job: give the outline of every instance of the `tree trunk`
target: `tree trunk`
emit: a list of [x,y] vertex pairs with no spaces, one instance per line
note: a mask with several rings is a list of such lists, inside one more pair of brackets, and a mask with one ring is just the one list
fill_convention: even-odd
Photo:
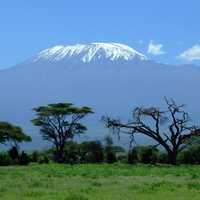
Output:
[[177,163],[177,152],[175,151],[171,151],[169,152],[168,153],[168,160],[169,164],[174,165],[178,164]]
[[64,163],[64,148],[62,147],[60,147],[59,152],[59,158],[58,162],[60,163]]
[[56,150],[55,154],[56,152],[55,157],[55,161],[58,163],[63,163],[64,161],[64,147],[57,145],[56,146]]

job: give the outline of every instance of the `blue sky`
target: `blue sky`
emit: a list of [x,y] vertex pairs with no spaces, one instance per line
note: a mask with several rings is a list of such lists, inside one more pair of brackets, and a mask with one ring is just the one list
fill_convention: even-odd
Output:
[[124,43],[145,54],[149,57],[160,62],[171,63],[200,63],[200,28],[199,24],[200,18],[200,0],[170,0],[166,1],[158,0],[86,0],[16,0],[18,1],[9,0],[0,2],[0,68],[9,67],[22,61],[41,50],[59,44],[68,44],[94,42],[117,42]]

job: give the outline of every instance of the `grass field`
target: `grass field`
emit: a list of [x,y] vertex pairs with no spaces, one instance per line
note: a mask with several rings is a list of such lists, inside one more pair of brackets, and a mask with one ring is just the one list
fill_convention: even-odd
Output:
[[157,166],[139,165],[135,166],[125,165],[108,165],[104,164],[100,165],[73,165],[75,166],[65,165],[50,164],[48,165],[32,165],[25,167],[16,166],[8,167],[0,167],[0,200],[81,200],[200,200],[200,166],[181,166],[177,167],[167,166]]

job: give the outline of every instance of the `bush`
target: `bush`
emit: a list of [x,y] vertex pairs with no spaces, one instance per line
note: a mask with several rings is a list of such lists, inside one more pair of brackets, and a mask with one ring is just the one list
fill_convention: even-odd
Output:
[[40,155],[38,162],[40,164],[48,164],[50,160],[47,155]]
[[168,162],[168,157],[167,153],[162,152],[158,152],[157,157],[157,162],[160,163],[167,164]]
[[105,149],[106,155],[106,162],[110,164],[117,162],[117,160],[116,153],[111,149],[107,149],[106,151]]
[[104,139],[105,144],[104,145],[105,163],[106,162],[110,164],[117,162],[117,153],[121,153],[126,151],[120,146],[116,146],[112,145],[114,144],[112,137],[109,135],[107,135]]
[[9,156],[14,160],[18,160],[19,159],[19,155],[18,148],[15,146],[13,146],[8,152]]
[[12,160],[12,164],[19,164],[19,152],[17,147],[15,146],[12,147],[12,148],[8,150],[8,154]]
[[[38,151],[34,151],[30,154],[29,159],[30,162],[35,162],[41,164],[45,163],[45,164],[49,163],[50,159],[51,158],[49,158],[53,151],[54,150],[50,149],[48,150]],[[53,160],[53,156],[51,159]]]
[[128,156],[126,152],[122,153],[118,153],[117,156],[117,161],[121,163],[127,163],[127,156]]
[[40,158],[40,153],[37,151],[33,151],[31,155],[30,154],[31,162],[38,162]]
[[135,147],[131,150],[129,151],[128,156],[128,163],[133,164],[138,162],[146,164],[155,164],[157,162],[158,156],[158,151],[159,153],[158,149],[152,146],[139,146]]
[[128,163],[130,164],[134,164],[138,162],[138,160],[137,149],[135,148],[131,149],[133,150],[129,150],[128,155]]
[[179,154],[178,158],[178,162],[180,163],[189,164],[200,164],[200,145],[196,145],[192,146],[187,149]]
[[64,150],[65,163],[71,163],[69,164],[78,163],[80,162],[80,145],[78,143],[71,141],[67,142],[66,142]]
[[28,155],[28,154],[23,151],[22,152],[20,156],[19,161],[20,165],[28,165],[30,161],[30,159]]
[[8,153],[2,152],[0,154],[0,166],[7,166],[12,164],[12,160],[9,155]]
[[84,142],[80,144],[80,153],[81,161],[84,162],[95,163],[99,163],[103,162],[104,158],[103,148],[101,142],[99,141],[91,141],[89,142]]
[[138,150],[138,158],[139,162],[147,164],[155,164],[157,161],[158,150],[155,147],[151,146],[141,146]]

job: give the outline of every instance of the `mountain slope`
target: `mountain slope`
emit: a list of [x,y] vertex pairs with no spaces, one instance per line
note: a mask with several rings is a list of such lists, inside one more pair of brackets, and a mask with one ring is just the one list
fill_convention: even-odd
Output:
[[53,47],[45,50],[37,54],[32,60],[34,62],[46,61],[49,62],[68,61],[71,62],[75,60],[81,62],[87,63],[92,62],[94,62],[98,60],[107,60],[107,59],[112,61],[121,60],[119,59],[130,61],[134,59],[145,60],[146,60],[146,57],[142,54],[127,46],[122,44],[116,43],[93,43],[89,44],[79,44],[75,45],[67,46],[62,45]]
[[[184,103],[188,105],[188,109],[193,113],[193,118],[197,120],[200,112],[199,101],[200,95],[198,91],[200,83],[200,68],[196,66],[174,66],[159,64],[149,60],[141,54],[131,50],[127,52],[122,50],[116,52],[116,48],[109,48],[106,53],[105,43],[103,48],[99,47],[97,51],[93,49],[94,45],[88,44],[87,47],[91,45],[91,49],[83,50],[78,53],[75,51],[67,51],[68,47],[62,47],[63,50],[56,51],[52,54],[41,57],[44,52],[48,52],[48,50],[43,51],[25,62],[9,69],[0,71],[0,89],[1,91],[0,118],[4,120],[12,121],[25,127],[26,131],[34,136],[33,145],[35,146],[43,144],[37,130],[31,125],[30,120],[33,116],[32,108],[36,106],[54,102],[61,102],[66,101],[71,102],[77,105],[84,105],[91,106],[96,114],[87,118],[86,122],[89,128],[87,137],[91,138],[96,137],[102,137],[108,131],[103,128],[103,124],[99,120],[102,115],[118,116],[126,119],[130,117],[132,108],[139,105],[163,105],[163,96],[172,97],[180,103]],[[128,58],[129,52],[131,57]],[[82,58],[89,58],[85,60]]]

